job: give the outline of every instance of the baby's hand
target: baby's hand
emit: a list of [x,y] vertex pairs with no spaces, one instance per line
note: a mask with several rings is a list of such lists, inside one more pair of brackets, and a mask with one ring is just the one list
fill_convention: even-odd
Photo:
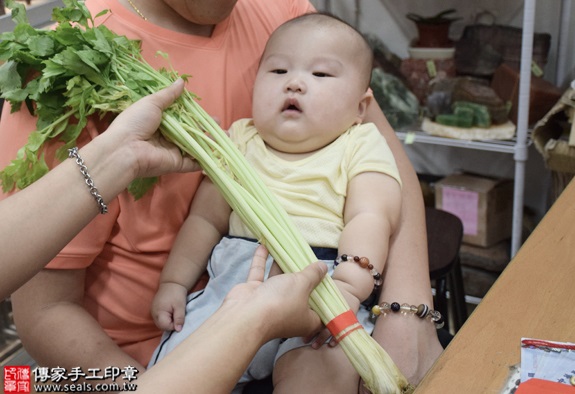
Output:
[[174,283],[161,283],[159,288],[152,302],[151,313],[155,323],[158,328],[165,331],[170,331],[174,330],[180,332],[184,323],[186,299],[187,295],[187,289],[182,285]]

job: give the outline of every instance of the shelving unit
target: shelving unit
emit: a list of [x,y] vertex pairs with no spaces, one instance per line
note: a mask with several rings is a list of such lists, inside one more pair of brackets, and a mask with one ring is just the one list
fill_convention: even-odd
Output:
[[534,27],[536,0],[524,0],[523,27],[519,95],[518,106],[518,121],[516,135],[513,140],[505,141],[494,140],[480,141],[461,140],[432,136],[424,132],[419,131],[397,132],[397,136],[402,140],[408,140],[412,143],[421,143],[455,147],[502,153],[513,154],[515,164],[513,208],[511,254],[512,258],[516,254],[521,245],[525,176],[525,168],[528,156],[528,148],[530,144],[528,125],[529,111],[529,100],[531,80],[531,69],[533,46]]
[[396,131],[396,134],[401,141],[411,141],[405,143],[420,143],[470,149],[494,152],[511,154],[515,152],[516,138],[509,140],[480,140],[482,141],[455,139],[447,138],[431,135],[421,131],[416,130],[414,131]]

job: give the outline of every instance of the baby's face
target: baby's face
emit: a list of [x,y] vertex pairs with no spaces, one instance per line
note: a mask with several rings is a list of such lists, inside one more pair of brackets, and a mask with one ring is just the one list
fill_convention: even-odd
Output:
[[284,27],[281,32],[272,37],[261,60],[254,87],[253,116],[255,125],[265,142],[275,150],[288,153],[307,153],[320,149],[334,140],[352,125],[361,122],[364,113],[367,100],[366,82],[360,71],[361,67],[357,65],[358,44],[347,32],[339,28],[320,26],[305,22]]

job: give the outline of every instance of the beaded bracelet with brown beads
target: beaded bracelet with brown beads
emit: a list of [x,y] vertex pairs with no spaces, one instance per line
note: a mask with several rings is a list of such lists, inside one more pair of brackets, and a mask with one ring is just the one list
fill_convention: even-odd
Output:
[[334,261],[334,267],[337,267],[340,263],[345,262],[352,261],[358,264],[359,266],[368,270],[374,279],[374,293],[382,285],[383,281],[380,273],[376,271],[373,265],[372,265],[367,257],[351,256],[345,254],[340,255],[342,256],[337,257]]

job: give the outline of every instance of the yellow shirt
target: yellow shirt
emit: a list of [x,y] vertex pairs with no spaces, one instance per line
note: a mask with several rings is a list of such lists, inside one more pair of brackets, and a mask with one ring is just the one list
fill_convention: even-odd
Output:
[[[363,172],[378,172],[386,174],[401,182],[396,164],[390,149],[384,138],[373,123],[353,126],[329,145],[303,159],[295,161],[285,161],[268,150],[253,125],[252,119],[243,119],[233,123],[229,135],[260,175],[265,183],[276,196],[306,240],[311,246],[337,248],[341,232],[344,226],[343,213],[348,184],[353,177]],[[230,219],[230,236],[254,237],[238,216],[232,212]]]

